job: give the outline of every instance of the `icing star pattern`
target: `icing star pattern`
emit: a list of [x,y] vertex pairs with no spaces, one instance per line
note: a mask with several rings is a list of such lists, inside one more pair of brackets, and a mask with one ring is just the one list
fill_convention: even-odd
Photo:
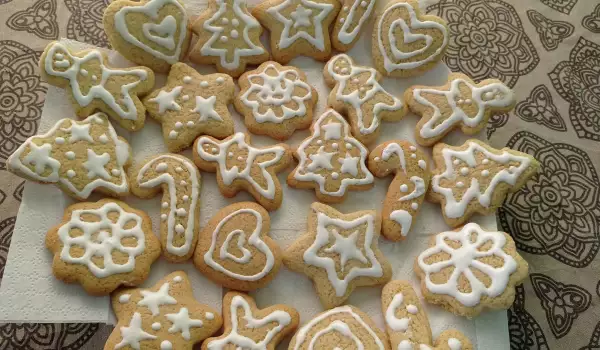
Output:
[[156,90],[144,99],[144,103],[151,117],[162,123],[163,137],[170,152],[178,152],[190,146],[198,136],[205,134],[220,138],[227,137],[233,133],[233,123],[227,105],[232,102],[235,89],[232,78],[225,74],[218,74],[202,75],[193,68],[183,63],[176,63],[171,69],[166,84],[163,88]]

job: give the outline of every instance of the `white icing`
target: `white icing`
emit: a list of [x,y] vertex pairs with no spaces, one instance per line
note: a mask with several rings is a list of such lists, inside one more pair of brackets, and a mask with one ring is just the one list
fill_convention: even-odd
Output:
[[412,215],[408,212],[404,210],[400,209],[399,210],[395,210],[390,213],[390,219],[396,222],[401,225],[401,235],[403,236],[407,236],[407,235],[410,230],[412,223]]
[[100,155],[96,154],[92,149],[87,149],[87,161],[82,164],[84,168],[88,170],[87,177],[91,179],[99,177],[105,180],[110,180],[111,176],[106,169],[106,165],[110,162],[110,156],[107,152]]
[[[224,338],[211,340],[207,345],[207,350],[221,350],[233,345],[238,349],[268,349],[274,345],[270,343],[292,320],[290,314],[282,310],[276,310],[260,319],[255,318],[249,305],[243,297],[237,295],[232,298],[230,308],[231,318],[231,330]],[[239,317],[238,313],[241,308],[244,312],[242,319],[245,321],[244,328],[253,330],[267,326],[270,326],[264,337],[258,341],[238,333],[238,321]]]
[[[483,295],[493,298],[502,294],[507,288],[510,276],[517,268],[517,264],[513,257],[503,251],[506,244],[506,238],[502,232],[492,232],[484,231],[476,223],[469,223],[458,231],[448,231],[440,233],[436,237],[434,246],[427,249],[418,256],[418,265],[425,274],[425,286],[431,293],[448,295],[453,297],[459,302],[467,307],[476,306]],[[433,282],[430,276],[447,267],[455,267],[446,283]],[[424,261],[429,257],[443,252],[449,254],[450,259],[428,264]],[[490,284],[489,288],[474,275],[472,268],[476,269],[489,277]],[[494,267],[479,260],[488,257],[503,260],[503,266]],[[458,289],[460,275],[468,280],[471,292],[463,292]],[[447,244],[446,240],[460,242],[460,247],[456,249]],[[491,247],[484,251],[477,250],[483,245],[491,242]]]
[[161,329],[161,325],[160,322],[154,322],[151,327],[152,327],[153,330],[157,331]]
[[176,283],[178,283],[182,281],[183,280],[181,276],[178,276],[174,277],[173,281]]
[[410,180],[414,185],[414,190],[409,194],[399,198],[398,200],[401,201],[409,201],[413,199],[416,199],[424,195],[427,189],[426,187],[423,179],[417,176],[411,176]]
[[210,312],[206,312],[205,314],[205,318],[208,320],[213,320],[214,318],[214,314]]
[[400,318],[396,318],[396,310],[402,305],[404,301],[404,297],[402,293],[395,294],[386,310],[385,316],[385,320],[388,327],[394,331],[401,332],[405,332],[408,330],[410,319],[406,317]]
[[[73,211],[70,220],[58,229],[58,236],[63,245],[60,255],[60,259],[68,263],[85,265],[95,277],[102,278],[121,273],[129,273],[135,269],[135,259],[145,251],[145,236],[142,226],[142,218],[136,214],[125,211],[116,203],[110,202],[97,209],[82,209]],[[113,251],[126,255],[128,259],[123,263],[114,263],[112,255]],[[70,254],[70,249],[75,246],[85,249],[82,256],[75,257]],[[129,237],[135,238],[137,244],[133,247],[123,245],[122,240]],[[81,217],[87,214],[100,218],[98,222],[91,222],[83,221]],[[99,267],[91,260],[95,256],[103,257],[103,267]],[[75,237],[71,236],[70,231],[75,228],[82,230],[82,235]],[[112,212],[117,212],[119,216],[115,223],[107,216]],[[125,225],[132,221],[136,223],[133,227],[125,229]]]
[[[337,35],[337,39],[342,43],[347,45],[356,39],[363,25],[370,16],[376,2],[375,0],[364,1],[354,0],[346,18],[340,18],[340,22],[343,19],[342,25]],[[353,17],[359,16],[357,22]],[[362,8],[364,9],[359,9],[359,3]]]
[[130,299],[131,295],[129,294],[122,294],[119,298],[119,302],[122,303],[127,303]]
[[211,119],[219,121],[223,121],[220,115],[216,112],[215,107],[217,97],[214,95],[207,98],[200,96],[196,96],[195,99],[196,104],[194,109],[189,111],[194,112],[200,114],[199,122],[203,122]]
[[[280,146],[275,146],[259,149],[252,146],[246,143],[244,134],[238,132],[229,139],[219,143],[217,143],[207,137],[200,137],[197,142],[197,152],[200,157],[206,161],[217,162],[219,167],[218,172],[224,184],[229,186],[237,179],[245,180],[262,196],[268,199],[275,199],[275,181],[267,169],[268,168],[277,164],[281,160],[285,153],[285,149]],[[242,169],[236,165],[228,169],[227,166],[227,155],[230,149],[234,144],[238,150],[247,150],[247,155],[245,161],[245,165]],[[267,188],[263,188],[259,182],[255,180],[256,173],[251,173],[253,165],[258,166]],[[265,161],[260,162],[256,159],[263,154],[273,154],[273,157]],[[213,153],[206,150],[211,150]]]
[[159,289],[158,291],[154,292],[147,290],[141,290],[142,299],[136,305],[142,306],[146,306],[151,312],[154,317],[160,314],[159,306],[164,305],[173,305],[177,304],[177,300],[169,295],[168,291],[169,291],[170,284],[166,281]]
[[462,349],[462,345],[461,341],[455,338],[449,338],[447,342],[448,346],[449,346],[450,350],[460,350]]
[[171,342],[167,340],[165,340],[161,342],[160,347],[161,350],[172,350],[173,348],[173,346]]
[[406,307],[407,311],[408,312],[412,314],[417,314],[418,310],[418,307],[414,305],[410,304],[409,303]]
[[427,168],[427,164],[425,160],[418,160],[418,165],[421,169],[426,170]]
[[[261,239],[262,223],[263,219],[260,213],[251,209],[240,209],[231,213],[221,220],[212,233],[211,240],[211,244],[208,250],[204,255],[204,262],[209,266],[218,271],[236,279],[247,281],[255,281],[259,280],[271,272],[274,265],[275,258],[267,244]],[[230,220],[241,214],[250,214],[254,216],[256,221],[254,229],[247,239],[248,244],[255,247],[257,251],[265,256],[264,266],[262,270],[252,275],[245,275],[229,270],[219,263],[214,260],[213,256],[217,247],[218,237],[224,225]],[[219,255],[220,259],[229,259],[239,264],[248,264],[253,258],[251,252],[243,246],[246,242],[246,233],[240,229],[235,229],[227,234],[225,241],[219,250]],[[228,252],[229,245],[236,235],[238,237],[237,244],[238,248],[242,251],[242,257],[237,257]]]
[[170,92],[165,90],[161,90],[158,95],[154,98],[147,100],[150,102],[154,102],[158,104],[158,113],[162,115],[168,110],[175,111],[180,111],[181,107],[175,100],[180,94],[183,88],[182,86],[175,86]]
[[[122,7],[115,15],[115,29],[126,41],[135,46],[140,48],[150,54],[171,64],[178,62],[187,33],[188,20],[185,9],[178,0],[152,0],[139,5]],[[172,11],[170,16],[165,16],[159,25],[148,24],[143,26],[143,33],[145,38],[156,44],[165,48],[164,51],[155,49],[149,45],[147,41],[141,40],[132,34],[129,29],[127,20],[128,14],[142,13],[154,21],[159,20],[159,14],[163,8],[168,5],[171,11],[175,9],[180,10],[176,15],[179,19],[179,24]],[[151,28],[157,35],[151,34]],[[177,31],[179,34],[177,38]]]
[[338,232],[335,228],[330,231],[334,238],[334,243],[329,247],[324,250],[325,252],[338,254],[340,256],[341,264],[341,272],[344,273],[345,265],[348,260],[355,259],[365,264],[369,263],[364,255],[361,250],[357,245],[357,241],[359,236],[359,231],[357,230],[352,233],[348,236],[344,236],[338,233]]
[[360,157],[352,157],[347,151],[346,153],[346,157],[344,158],[340,158],[339,161],[341,165],[340,171],[344,173],[347,173],[355,177],[358,176],[358,168],[360,160]]
[[[409,3],[401,2],[397,2],[387,8],[381,16],[374,30],[376,30],[378,48],[383,60],[384,67],[388,73],[396,70],[415,69],[429,62],[436,60],[448,43],[448,34],[444,25],[434,21],[422,21],[418,19],[414,8]],[[414,57],[421,55],[431,49],[434,44],[433,38],[426,34],[412,34],[412,29],[436,30],[442,33],[443,39],[436,50],[422,59],[414,61]],[[404,44],[409,44],[419,40],[424,41],[425,45],[417,50],[409,52],[401,51],[400,48]],[[395,16],[391,14],[399,9],[403,9],[408,13],[410,20],[410,25],[400,16]],[[397,42],[397,27],[400,27],[403,33],[403,43],[399,46]],[[385,23],[389,23],[389,28],[386,37],[383,32]],[[392,57],[388,56],[386,45],[391,50]]]
[[[168,210],[166,250],[170,253],[179,256],[184,256],[189,253],[191,248],[193,251],[192,243],[196,229],[195,224],[200,193],[200,175],[197,169],[193,163],[185,157],[172,155],[162,155],[152,159],[142,166],[137,176],[136,181],[141,188],[152,188],[166,184],[168,189],[163,196],[162,208]],[[185,178],[189,181],[191,185],[184,188],[176,183],[174,175],[169,172],[165,172],[169,166],[164,161],[169,161],[175,164],[173,167],[181,167],[187,169],[187,175]],[[176,247],[173,245],[174,237],[174,229],[176,225],[180,225],[180,223],[186,223],[183,229],[185,240],[183,245]],[[192,200],[185,204],[186,208],[177,208],[177,198],[181,197],[183,193],[188,193]],[[156,170],[160,173],[153,177],[150,177],[149,172],[156,164]],[[183,218],[188,212],[187,221],[181,221],[185,219],[177,219],[176,215]]]
[[189,341],[191,339],[190,328],[199,327],[203,327],[203,322],[198,319],[191,319],[189,316],[189,312],[187,308],[181,307],[178,313],[174,314],[166,314],[165,316],[171,323],[172,321],[172,326],[168,330],[169,333],[174,333],[181,332],[181,335],[184,339]]
[[121,335],[122,339],[119,343],[115,345],[115,349],[120,349],[126,346],[128,346],[136,350],[140,350],[140,342],[146,340],[152,340],[157,338],[157,337],[144,331],[142,328],[142,318],[140,313],[136,312],[132,315],[129,326],[124,326],[119,328]]

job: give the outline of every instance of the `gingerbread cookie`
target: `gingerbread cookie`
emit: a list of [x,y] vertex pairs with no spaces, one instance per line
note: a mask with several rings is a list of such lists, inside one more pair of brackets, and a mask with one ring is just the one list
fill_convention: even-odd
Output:
[[387,334],[390,339],[392,349],[405,350],[411,350],[415,349],[426,350],[472,350],[473,347],[470,341],[464,334],[457,330],[452,329],[443,331],[437,338],[434,344],[432,337],[432,333],[427,315],[410,283],[406,281],[397,280],[388,283],[383,289],[382,296],[382,309],[386,325]]
[[255,134],[266,135],[279,140],[287,140],[296,129],[306,129],[310,127],[313,116],[313,110],[318,100],[317,91],[307,83],[307,77],[300,69],[288,66],[283,66],[271,60],[262,64],[258,69],[244,73],[238,80],[241,90],[234,102],[236,110],[245,117],[245,123],[249,131]]
[[308,231],[294,242],[284,253],[284,264],[291,270],[305,274],[312,279],[318,295],[324,308],[330,308],[343,304],[356,287],[365,286],[381,285],[390,280],[392,273],[391,267],[378,247],[378,241],[380,229],[380,218],[374,210],[361,211],[348,214],[344,214],[327,205],[315,202],[311,206],[308,218]]
[[287,335],[295,330],[299,322],[299,314],[295,309],[286,305],[274,305],[264,309],[258,309],[252,297],[242,293],[228,292],[223,299],[224,334],[218,337],[208,339],[203,343],[202,350],[254,349],[274,350],[279,342]]
[[220,210],[203,229],[194,256],[194,263],[197,269],[210,279],[230,289],[249,291],[265,286],[275,277],[281,265],[281,252],[277,243],[268,236],[270,225],[270,218],[268,212],[258,204],[251,202],[240,202],[228,206]]
[[331,55],[330,27],[341,7],[339,1],[335,0],[268,0],[260,3],[252,10],[252,14],[259,20],[261,24],[269,30],[271,35],[270,44],[274,59],[284,65],[295,57],[301,55],[308,56],[321,61],[327,60]]
[[382,233],[388,240],[399,241],[405,239],[412,226],[412,222],[418,214],[429,185],[431,174],[429,169],[426,155],[409,142],[398,140],[392,140],[377,146],[369,155],[368,166],[375,176],[384,177],[393,172],[394,178],[389,187],[382,209]]
[[365,165],[369,150],[350,135],[348,124],[342,116],[330,108],[316,120],[311,129],[312,135],[303,141],[294,154],[299,161],[298,166],[288,175],[287,182],[290,187],[314,189],[319,201],[330,202],[341,202],[346,198],[347,190],[356,190],[360,191],[372,188],[374,181],[373,176]]
[[46,235],[45,245],[53,254],[52,271],[55,277],[66,283],[79,283],[90,295],[107,295],[120,286],[135,286],[141,284],[148,276],[151,264],[160,256],[160,243],[152,231],[151,219],[146,213],[135,209],[120,201],[111,199],[104,199],[97,202],[85,202],[72,205],[65,210],[63,221],[49,230]]
[[405,91],[404,98],[411,111],[422,117],[415,128],[415,139],[420,145],[431,146],[435,144],[451,131],[456,128],[460,128],[463,133],[470,135],[474,135],[485,129],[491,116],[512,110],[515,104],[515,98],[513,93],[508,87],[498,80],[488,79],[476,84],[464,74],[452,73],[448,79],[448,83],[439,87],[413,86]]
[[104,53],[98,50],[86,50],[74,53],[61,43],[52,41],[46,48],[40,59],[40,73],[42,78],[51,85],[66,89],[78,117],[83,118],[87,117],[97,110],[106,113],[124,128],[131,131],[136,131],[143,127],[145,120],[145,109],[138,96],[142,96],[149,92],[154,86],[154,73],[146,67],[122,68],[112,68],[107,65],[108,58]]
[[415,260],[415,272],[421,280],[421,291],[427,302],[438,305],[459,316],[474,317],[486,309],[507,309],[513,304],[515,296],[515,286],[521,284],[528,276],[528,264],[518,253],[513,239],[506,232],[486,231],[473,222],[453,231],[442,232],[431,238],[429,248],[422,252]]
[[387,337],[367,314],[355,307],[351,306],[341,306],[321,313],[300,328],[293,338],[289,346],[288,350],[345,349],[354,349],[387,350],[391,349]]
[[7,159],[6,165],[8,170],[26,179],[41,183],[54,183],[67,194],[79,200],[86,200],[94,190],[112,196],[124,196],[130,193],[125,168],[129,165],[131,157],[131,150],[128,143],[116,134],[106,115],[102,113],[97,113],[80,122],[67,118],[59,120],[49,131],[44,134],[30,137]]
[[193,155],[195,163],[202,171],[217,172],[217,183],[222,194],[227,197],[233,197],[241,190],[247,191],[255,198],[257,202],[270,211],[275,210],[280,207],[283,197],[281,185],[276,174],[289,166],[292,161],[291,153],[286,143],[262,148],[257,148],[250,145],[250,136],[243,133],[237,133],[221,141],[209,136],[204,136],[197,139],[194,144]]
[[377,17],[372,37],[372,54],[376,69],[387,76],[400,77],[408,77],[420,75],[432,68],[441,60],[447,48],[449,33],[446,22],[439,17],[431,15],[421,15],[417,0],[393,0],[388,3],[384,11]]
[[103,18],[103,23],[106,34],[112,47],[130,61],[147,66],[158,72],[165,73],[169,71],[170,66],[182,60],[187,52],[192,36],[188,28],[188,19],[183,1],[179,0],[142,0],[138,2],[127,0],[115,0],[106,8]]
[[246,69],[246,64],[259,64],[269,59],[269,54],[259,40],[263,29],[260,24],[248,11],[244,0],[209,0],[207,9],[202,12],[192,26],[192,30],[198,37],[198,41],[190,54],[190,60],[199,64],[216,64],[217,70],[222,73],[226,73],[234,77],[240,76]]
[[405,114],[407,108],[401,101],[386,91],[379,83],[381,76],[375,69],[369,67],[356,65],[348,55],[341,54],[334,57],[329,61],[324,69],[324,75],[326,83],[333,88],[328,99],[328,105],[341,113],[346,113],[352,127],[352,133],[361,143],[368,144],[374,142],[379,134],[381,121],[399,121]]
[[342,7],[335,21],[331,38],[333,47],[337,50],[343,52],[350,50],[359,39],[363,27],[369,19],[373,11],[377,0],[342,0]]
[[129,349],[192,350],[194,344],[198,343],[214,334],[222,326],[222,318],[213,308],[199,303],[194,298],[191,284],[186,273],[182,271],[176,271],[166,276],[152,287],[148,289],[121,289],[111,296],[112,306],[118,322],[105,344],[104,350],[120,349],[125,347]]
[[219,138],[223,138],[233,134],[234,130],[233,122],[228,107],[234,96],[235,86],[231,77],[225,74],[216,74],[202,75],[193,68],[183,63],[176,63],[171,68],[166,85],[160,89],[156,90],[144,99],[144,104],[148,110],[150,116],[162,124],[163,138],[170,152],[178,152],[190,146],[197,137],[203,134],[207,134]]
[[529,178],[535,174],[541,165],[531,155],[505,148],[498,150],[479,140],[472,139],[459,146],[450,146],[442,143],[436,144],[433,150],[433,159],[436,164],[427,198],[434,203],[441,203],[443,216],[447,224],[452,227],[456,227],[466,222],[475,213],[490,215],[501,206],[508,192],[515,192],[525,184]]
[[200,173],[191,160],[183,156],[175,154],[163,154],[161,155],[153,156],[135,169],[130,177],[132,193],[141,198],[151,198],[161,191],[164,193],[161,202],[161,223],[160,227],[161,241],[165,258],[171,262],[184,262],[191,257],[195,249],[200,227],[199,223],[201,178]]

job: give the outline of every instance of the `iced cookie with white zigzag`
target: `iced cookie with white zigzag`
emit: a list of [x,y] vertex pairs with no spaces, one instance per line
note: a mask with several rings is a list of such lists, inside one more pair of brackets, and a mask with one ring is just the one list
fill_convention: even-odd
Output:
[[225,74],[216,74],[202,75],[193,68],[183,63],[177,63],[172,66],[165,86],[153,92],[143,100],[150,116],[162,124],[163,138],[170,152],[178,152],[190,146],[198,136],[205,134],[219,138],[224,138],[234,133],[233,122],[227,106],[233,101],[235,86],[232,78]]
[[235,292],[228,292],[223,300],[224,334],[218,337],[207,339],[202,345],[202,350],[255,349],[274,350],[280,341],[295,330],[299,322],[299,314],[295,309],[286,305],[273,305],[263,309],[258,308],[253,298],[246,294]]
[[472,350],[473,346],[469,339],[460,331],[452,329],[443,331],[434,342],[432,337],[432,333],[427,315],[410,283],[406,281],[397,280],[392,281],[385,285],[382,292],[382,307],[387,333],[391,343],[392,349],[405,350],[411,350],[415,349],[424,350]]
[[129,166],[131,155],[131,148],[125,140],[117,135],[105,114],[97,113],[81,121],[77,121],[67,118],[59,120],[48,132],[28,138],[7,160],[6,164],[8,170],[26,179],[41,183],[55,184],[68,195],[80,200],[86,200],[92,192],[99,192],[112,196],[124,196],[129,194],[129,185],[125,169]]
[[427,156],[408,141],[392,140],[377,146],[369,155],[368,166],[375,176],[384,177],[394,173],[394,178],[390,185],[385,199],[383,203],[382,216],[382,233],[388,240],[399,241],[406,238],[420,209],[429,185],[431,175],[428,163]]
[[165,258],[172,262],[184,262],[191,257],[195,249],[199,230],[201,177],[199,171],[190,159],[176,154],[161,154],[148,159],[134,169],[131,174],[131,190],[134,195],[143,198],[150,198],[162,191],[163,195],[161,201],[160,231],[161,241]]
[[135,286],[141,284],[148,276],[151,264],[160,256],[160,243],[152,231],[152,224],[149,216],[144,212],[135,209],[120,201],[111,199],[104,199],[97,202],[83,202],[69,206],[65,211],[62,222],[49,230],[46,235],[45,245],[53,253],[52,272],[56,278],[66,283],[79,283],[90,295],[107,295],[120,286]]
[[102,111],[108,115],[124,128],[130,131],[135,131],[140,129],[144,126],[146,110],[139,97],[147,94],[154,87],[154,73],[148,68],[144,67],[122,68],[114,68],[108,65],[108,56],[100,50],[92,49],[74,52],[59,42],[52,42],[46,48],[40,59],[40,73],[42,78],[51,85],[66,89],[70,100],[78,117],[83,118],[87,117],[96,111]]
[[265,286],[275,277],[281,265],[281,251],[277,243],[269,237],[270,219],[268,212],[258,204],[251,202],[240,202],[228,206],[220,210],[208,223],[203,229],[200,236],[194,257],[194,263],[197,269],[210,279],[221,285],[234,290],[249,291]]
[[195,141],[193,149],[193,158],[196,165],[203,171],[216,172],[218,186],[222,194],[227,197],[234,197],[239,191],[244,190],[250,193],[260,205],[271,211],[279,208],[283,199],[283,193],[277,174],[289,166],[292,161],[292,156],[288,146],[283,144],[259,148],[250,145],[250,136],[243,133],[237,133],[223,140],[218,140],[209,136],[202,136]]
[[378,247],[378,241],[381,225],[380,218],[374,210],[367,210],[344,214],[327,205],[315,202],[309,211],[307,232],[298,238],[284,253],[284,263],[289,269],[306,275],[311,278],[323,306],[328,309],[335,307],[344,303],[356,287],[381,285],[389,281],[392,275],[392,267]]
[[209,337],[219,330],[222,324],[222,319],[216,310],[195,300],[193,295],[192,286],[186,273],[182,271],[176,271],[166,276],[150,288],[132,288],[119,290],[111,296],[112,306],[118,321],[103,349],[108,350],[125,348],[130,349],[193,350],[194,345]]

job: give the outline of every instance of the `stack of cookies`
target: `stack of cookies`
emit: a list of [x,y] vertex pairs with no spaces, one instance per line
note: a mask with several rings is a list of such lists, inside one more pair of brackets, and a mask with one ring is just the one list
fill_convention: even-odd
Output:
[[[421,14],[415,0],[392,0],[376,15],[376,0],[266,0],[250,11],[243,0],[211,0],[203,13],[188,13],[182,0],[114,0],[104,12],[104,27],[113,48],[139,67],[115,68],[101,50],[74,51],[59,42],[50,43],[40,58],[41,75],[49,84],[66,88],[78,119],[65,118],[44,134],[28,138],[6,162],[9,170],[29,180],[54,184],[80,202],[68,207],[61,223],[47,231],[46,245],[53,255],[53,273],[61,281],[80,284],[90,295],[110,295],[118,323],[104,349],[189,349],[201,341],[203,349],[272,349],[300,325],[299,312],[288,305],[273,305],[260,309],[247,293],[269,285],[283,265],[310,278],[325,311],[302,325],[291,339],[289,349],[473,349],[470,340],[457,330],[447,330],[434,339],[422,303],[408,281],[392,281],[392,266],[378,247],[379,234],[394,242],[406,239],[425,199],[438,204],[449,230],[435,235],[413,264],[424,300],[460,316],[473,317],[488,309],[506,309],[514,302],[515,286],[525,279],[529,270],[508,233],[484,230],[469,220],[473,214],[492,215],[509,193],[518,190],[540,167],[532,156],[508,149],[498,150],[475,138],[455,147],[442,141],[455,128],[468,135],[480,133],[493,115],[510,111],[516,102],[511,89],[493,78],[477,83],[465,75],[452,73],[444,86],[412,86],[401,96],[392,95],[380,83],[383,77],[400,78],[419,76],[434,67],[443,57],[450,38],[446,24],[441,18]],[[270,236],[270,213],[281,207],[284,186],[314,191],[317,201],[311,205],[305,232],[284,252]],[[148,277],[151,266],[161,255],[172,264],[192,260],[199,273],[231,291],[224,296],[222,313],[195,300],[187,274],[179,271],[166,276],[152,288],[136,288]],[[118,135],[111,123],[133,132],[143,129],[147,114],[161,125],[165,144],[170,153],[156,154],[134,165],[128,141]],[[239,191],[248,192],[256,202],[239,202],[221,209],[203,228],[199,225],[201,172],[214,172],[221,195],[234,198]],[[394,176],[381,208],[344,214],[328,204],[344,202],[350,191],[369,191],[377,178]],[[381,301],[387,332],[381,331],[364,312],[345,303],[356,287],[384,285]],[[377,143],[384,122],[398,123],[409,111],[420,117],[415,130],[416,145],[403,139]],[[302,70],[285,64],[299,55],[325,62],[322,76],[332,92],[320,97]],[[130,194],[149,200],[161,192],[160,233],[155,235],[149,215],[121,201]],[[372,30],[372,67],[360,65],[346,53],[356,44],[362,32]],[[249,134],[235,131],[230,105],[242,116],[248,132],[276,140],[269,147],[254,147]],[[310,135],[294,148],[284,143],[298,130],[310,129]],[[218,73],[202,75],[187,62],[214,65]],[[323,114],[313,115],[319,99],[326,99],[328,107]],[[260,41],[264,26],[270,33],[270,51]],[[155,74],[168,74],[165,85],[155,89]],[[93,192],[107,196],[98,202],[86,201]],[[281,184],[276,174],[290,170],[286,184]],[[419,147],[432,147],[433,162]],[[177,153],[192,148],[192,160]]]

